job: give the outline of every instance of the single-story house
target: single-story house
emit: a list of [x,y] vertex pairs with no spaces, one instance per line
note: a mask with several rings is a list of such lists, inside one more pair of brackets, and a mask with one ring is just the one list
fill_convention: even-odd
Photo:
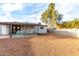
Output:
[[27,34],[34,34],[47,33],[47,25],[44,25],[32,23],[20,22],[0,22],[0,39],[1,37],[4,38],[12,36],[10,35],[22,34],[26,35]]

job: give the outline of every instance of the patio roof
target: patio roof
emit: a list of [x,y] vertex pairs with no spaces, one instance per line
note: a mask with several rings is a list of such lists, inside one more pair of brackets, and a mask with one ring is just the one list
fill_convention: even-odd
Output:
[[45,25],[33,23],[21,22],[0,22],[0,24],[7,25],[20,25],[31,26],[48,26],[46,25]]

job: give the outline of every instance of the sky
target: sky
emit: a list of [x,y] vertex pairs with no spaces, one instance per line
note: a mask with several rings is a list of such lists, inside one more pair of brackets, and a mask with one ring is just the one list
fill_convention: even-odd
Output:
[[[55,3],[56,11],[57,9],[59,13],[63,14],[63,18],[62,21],[69,21],[74,19],[75,18],[79,18],[79,0],[50,0],[52,1],[48,0],[41,0],[39,1],[35,0],[31,1],[33,0],[29,1],[31,0],[27,1],[27,3],[20,3],[23,1],[25,2],[26,0],[25,1],[23,0],[20,1],[20,0],[19,1],[19,3],[17,2],[13,2],[11,0],[7,0],[12,2],[9,3],[9,2],[2,3],[5,2],[2,0],[0,2],[1,2],[0,5],[0,21],[2,22],[6,22],[4,21],[9,22],[11,21],[12,23],[13,21],[18,22],[30,22],[37,23],[41,22],[40,19],[41,16],[40,16],[43,11],[46,10],[49,4],[49,3],[54,2]],[[12,0],[14,1],[16,0]]]
[[42,22],[40,20],[40,16],[42,12],[46,9],[47,9],[48,5],[48,3],[0,3],[0,19],[2,22],[7,21],[8,22],[9,21],[13,21],[18,22],[16,21],[21,22],[34,22],[32,23],[37,22],[39,22],[37,23]]
[[63,18],[62,21],[70,21],[74,19],[75,18],[79,18],[79,0],[63,0],[57,1],[59,0],[54,0],[56,7],[56,8],[59,12],[59,13],[63,14]]
[[[56,7],[58,11],[62,14],[63,14],[63,21],[69,21],[74,19],[75,18],[79,18],[79,4],[77,3],[69,3],[68,5],[62,6],[60,5],[62,4],[58,5],[57,3],[57,7]],[[60,8],[60,6],[61,6],[61,7]]]

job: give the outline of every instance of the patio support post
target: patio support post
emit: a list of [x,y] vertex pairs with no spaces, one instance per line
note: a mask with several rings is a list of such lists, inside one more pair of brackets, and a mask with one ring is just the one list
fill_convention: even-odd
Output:
[[12,36],[12,25],[9,25],[9,34],[11,38]]

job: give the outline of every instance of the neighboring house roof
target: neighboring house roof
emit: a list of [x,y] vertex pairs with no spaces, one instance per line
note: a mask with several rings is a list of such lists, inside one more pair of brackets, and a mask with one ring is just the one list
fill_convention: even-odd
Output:
[[24,25],[29,26],[27,25],[34,26],[46,26],[48,25],[37,24],[33,23],[21,22],[0,22],[0,24],[7,25]]

